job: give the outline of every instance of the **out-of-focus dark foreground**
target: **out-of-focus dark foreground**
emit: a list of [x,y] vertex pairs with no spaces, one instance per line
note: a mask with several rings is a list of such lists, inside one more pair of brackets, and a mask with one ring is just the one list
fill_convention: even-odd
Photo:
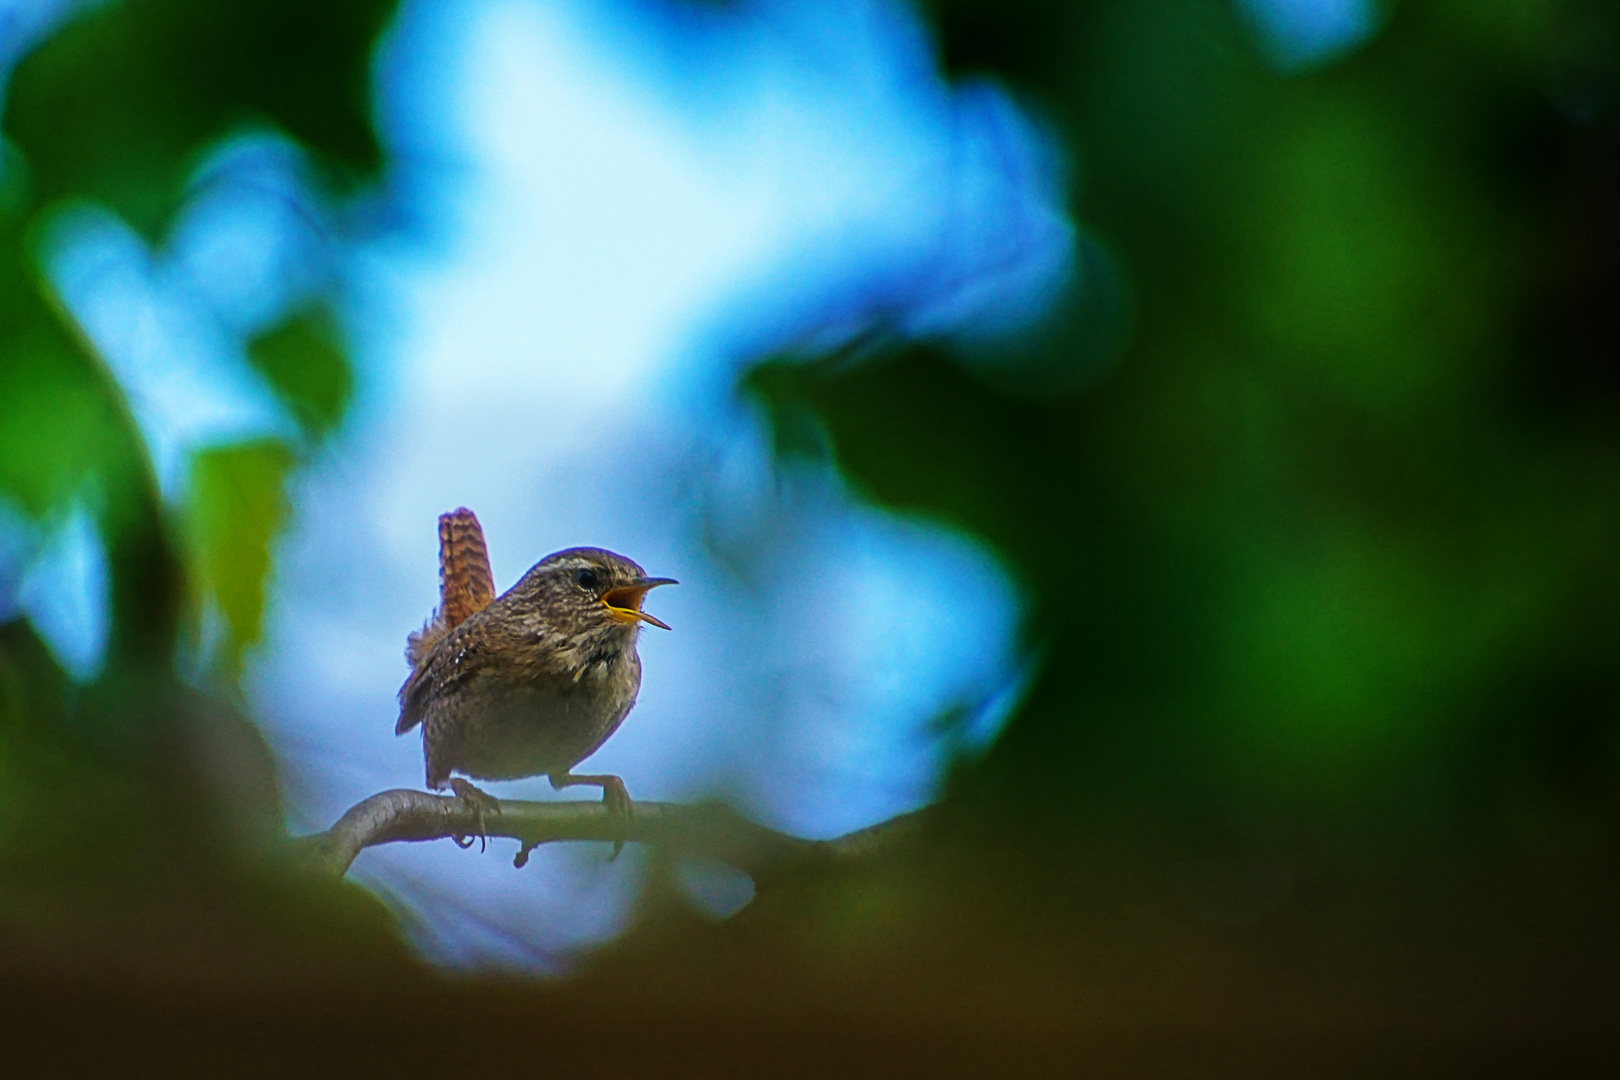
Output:
[[[372,183],[383,161],[369,123],[366,58],[393,8],[384,0],[128,0],[93,6],[25,54],[7,86],[0,289],[0,488],[20,513],[43,521],[93,481],[111,581],[112,637],[103,674],[74,686],[21,617],[0,630],[0,1074],[29,1075],[589,1075],[1362,1076],[1602,1075],[1620,1032],[1620,262],[1620,14],[1598,0],[1414,0],[1386,5],[1383,26],[1353,53],[1309,72],[1270,65],[1236,6],[1209,0],[940,0],[929,7],[946,71],[1003,79],[1069,150],[1088,275],[1049,328],[988,366],[954,349],[900,345],[862,366],[761,361],[743,387],[775,421],[780,455],[825,454],[872,499],[968,529],[995,547],[1032,598],[1033,689],[989,754],[959,767],[924,838],[883,858],[769,891],[725,923],[694,913],[657,867],[629,932],[554,983],[428,970],[378,900],[362,889],[297,872],[286,851],[269,754],[229,689],[254,635],[286,476],[343,414],[352,377],[314,309],[256,341],[254,359],[307,423],[306,443],[219,447],[193,461],[190,505],[164,506],[126,402],[41,285],[36,228],[64,200],[95,199],[149,236],[162,235],[198,152],[246,123],[271,124],[306,148],[335,199]],[[171,675],[209,596],[231,636],[212,681]]]

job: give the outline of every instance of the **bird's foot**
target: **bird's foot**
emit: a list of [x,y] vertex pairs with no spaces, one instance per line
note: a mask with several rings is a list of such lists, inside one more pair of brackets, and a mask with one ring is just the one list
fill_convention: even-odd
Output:
[[614,840],[614,847],[608,861],[614,861],[622,851],[634,819],[634,805],[621,778],[610,775],[603,778],[603,803],[611,817],[618,819],[622,827],[622,836]]
[[603,790],[603,803],[611,814],[622,815],[628,818],[633,818],[633,803],[621,778],[613,775],[606,775],[601,778]]
[[[498,817],[501,812],[499,801],[462,778],[451,778],[448,784],[456,797],[471,809],[476,823],[481,852],[487,848],[486,817]],[[454,836],[452,841],[464,849],[471,846],[472,836]]]
[[554,789],[580,785],[592,785],[601,786],[603,790],[603,802],[610,816],[618,820],[621,826],[619,837],[614,840],[614,848],[609,861],[617,858],[628,839],[634,817],[633,803],[621,778],[612,774],[580,775],[562,773],[550,775],[549,779]]

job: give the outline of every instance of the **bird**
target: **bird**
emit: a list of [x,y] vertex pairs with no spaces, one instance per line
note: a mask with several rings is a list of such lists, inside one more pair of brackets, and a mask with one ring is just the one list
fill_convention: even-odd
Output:
[[628,827],[634,808],[622,778],[608,774],[575,775],[573,767],[596,751],[620,726],[636,702],[643,672],[635,644],[643,622],[668,630],[668,625],[640,609],[648,591],[677,583],[673,578],[650,577],[631,559],[598,547],[575,547],[556,552],[538,561],[505,593],[496,598],[482,527],[471,510],[461,507],[440,516],[440,604],[425,625],[407,637],[406,658],[411,670],[400,690],[396,736],[421,727],[427,786],[435,791],[447,788],[472,808],[482,837],[486,817],[500,814],[499,802],[466,780],[510,780],[545,774],[555,790],[578,785],[601,786],[604,805]]

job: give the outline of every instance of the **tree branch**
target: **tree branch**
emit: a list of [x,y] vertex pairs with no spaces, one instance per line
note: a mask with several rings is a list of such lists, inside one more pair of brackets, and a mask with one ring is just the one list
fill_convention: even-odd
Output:
[[[523,866],[529,849],[540,844],[565,841],[625,841],[666,845],[682,853],[723,862],[748,872],[759,890],[806,872],[859,860],[917,833],[927,812],[924,808],[831,840],[807,840],[768,829],[721,805],[637,802],[630,823],[610,815],[602,803],[578,801],[544,802],[500,800],[500,814],[484,816],[484,835],[516,839],[523,845],[514,865]],[[421,841],[480,835],[475,809],[459,798],[395,788],[372,796],[351,807],[327,832],[297,838],[306,858],[321,870],[342,877],[363,848],[398,841]]]

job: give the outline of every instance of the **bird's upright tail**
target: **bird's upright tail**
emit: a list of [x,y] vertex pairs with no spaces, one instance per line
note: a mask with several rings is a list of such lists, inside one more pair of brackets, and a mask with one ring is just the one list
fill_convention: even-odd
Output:
[[441,612],[450,629],[495,600],[493,580],[484,534],[476,517],[470,509],[463,507],[439,517],[440,554]]
[[484,534],[475,515],[469,508],[462,507],[439,516],[440,562],[440,602],[436,611],[421,629],[408,636],[406,657],[414,672],[420,662],[440,639],[457,625],[490,603],[496,597]]

